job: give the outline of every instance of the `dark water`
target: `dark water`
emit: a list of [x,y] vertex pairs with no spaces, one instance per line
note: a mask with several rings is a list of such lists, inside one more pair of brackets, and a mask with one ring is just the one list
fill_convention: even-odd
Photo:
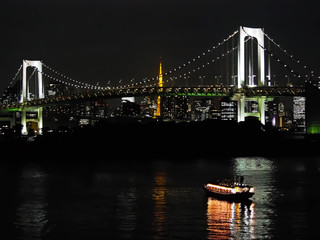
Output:
[[[71,164],[67,166],[51,166],[32,163],[16,165],[1,164],[0,179],[1,192],[0,209],[0,239],[318,239],[320,206],[320,158],[272,159],[257,157],[229,159],[201,159],[185,162],[178,162],[154,160],[144,164],[137,162],[117,161],[110,163]],[[256,192],[251,202],[245,204],[228,202],[206,197],[202,189],[202,184],[207,180],[235,175],[244,175],[247,182],[255,186]]]

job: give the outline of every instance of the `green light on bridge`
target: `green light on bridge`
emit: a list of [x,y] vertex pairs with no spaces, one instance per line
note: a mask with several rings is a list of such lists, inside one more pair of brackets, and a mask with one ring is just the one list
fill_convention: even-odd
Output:
[[21,111],[21,109],[19,108],[9,108],[11,109],[7,109],[4,111],[13,112]]

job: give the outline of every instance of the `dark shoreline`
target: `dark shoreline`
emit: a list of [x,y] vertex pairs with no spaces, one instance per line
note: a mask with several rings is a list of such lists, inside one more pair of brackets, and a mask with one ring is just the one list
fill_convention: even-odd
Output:
[[185,123],[155,122],[145,124],[136,122],[121,123],[104,121],[92,126],[77,128],[67,131],[46,133],[42,136],[36,137],[34,142],[28,142],[24,139],[11,136],[2,137],[2,155],[8,152],[9,156],[4,158],[8,160],[17,159],[24,160],[28,159],[46,161],[65,161],[69,159],[73,161],[107,161],[112,158],[117,159],[128,157],[137,159],[164,158],[182,161],[194,158],[236,157],[241,156],[263,156],[267,157],[286,156],[319,156],[320,136],[316,135],[301,135],[285,132],[281,132],[265,128],[256,122],[247,122],[239,123],[224,121],[210,121]]

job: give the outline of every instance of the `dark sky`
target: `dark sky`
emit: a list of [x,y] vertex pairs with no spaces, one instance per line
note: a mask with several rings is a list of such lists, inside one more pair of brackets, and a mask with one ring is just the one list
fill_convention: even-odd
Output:
[[251,27],[263,27],[267,33],[285,48],[312,68],[320,70],[319,58],[320,54],[319,44],[320,24],[317,1],[267,0],[138,0],[2,0],[0,10],[1,38],[0,93],[8,85],[23,59],[39,59],[68,76],[80,81],[95,83],[99,81],[102,86],[108,81],[116,81],[123,79],[150,77],[155,76],[158,71],[159,58],[161,55],[165,71],[172,69],[208,49],[225,38],[236,30],[241,25]]

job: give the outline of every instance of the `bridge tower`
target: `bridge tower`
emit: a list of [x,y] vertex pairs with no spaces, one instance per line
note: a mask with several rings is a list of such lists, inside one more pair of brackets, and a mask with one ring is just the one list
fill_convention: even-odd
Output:
[[[258,63],[258,86],[264,86],[265,78],[265,56],[263,46],[264,48],[264,33],[262,28],[250,28],[241,26],[239,31],[238,54],[238,85],[237,83],[238,88],[241,88],[245,86],[245,75],[246,71],[245,56],[245,39],[248,37],[252,37],[256,39],[258,44],[257,43]],[[249,82],[248,86],[251,87],[255,86],[255,85],[252,79]],[[246,67],[250,67],[252,66],[248,66]]]
[[[27,67],[34,67],[36,70],[36,74],[37,78],[36,78],[34,83],[36,91],[34,95],[34,99],[39,99],[44,98],[44,86],[42,76],[42,62],[38,60],[23,60],[22,90],[20,97],[20,103],[24,103],[31,100],[30,87],[30,79],[31,78],[27,79]],[[43,122],[43,117],[42,113],[43,109],[42,107],[29,107],[23,106],[22,109],[21,114],[22,134],[26,135],[28,132],[27,126],[27,122],[33,122],[37,124],[38,132],[40,134],[42,134]],[[32,116],[27,121],[27,113]]]
[[[162,96],[158,95],[157,100],[157,109],[155,117],[160,117],[161,115],[161,97]],[[160,60],[159,78],[158,87],[162,88],[163,86],[163,81],[162,68],[162,64]]]
[[[265,65],[264,42],[264,33],[262,28],[252,28],[240,26],[239,34],[238,51],[238,77],[237,88],[264,86],[265,84]],[[237,94],[234,99],[238,100],[238,122],[244,121],[246,116],[253,116],[258,117],[262,124],[266,123],[265,122],[265,97],[246,98],[244,94]],[[246,78],[245,73],[251,71],[246,71],[247,69],[253,67],[246,63],[246,59],[245,42],[248,37],[256,39],[257,43],[257,62],[257,83],[254,82],[253,75],[246,84]],[[245,111],[246,102],[251,102],[253,101],[258,104],[258,111],[254,112],[255,113]],[[249,59],[252,61],[254,59]]]

